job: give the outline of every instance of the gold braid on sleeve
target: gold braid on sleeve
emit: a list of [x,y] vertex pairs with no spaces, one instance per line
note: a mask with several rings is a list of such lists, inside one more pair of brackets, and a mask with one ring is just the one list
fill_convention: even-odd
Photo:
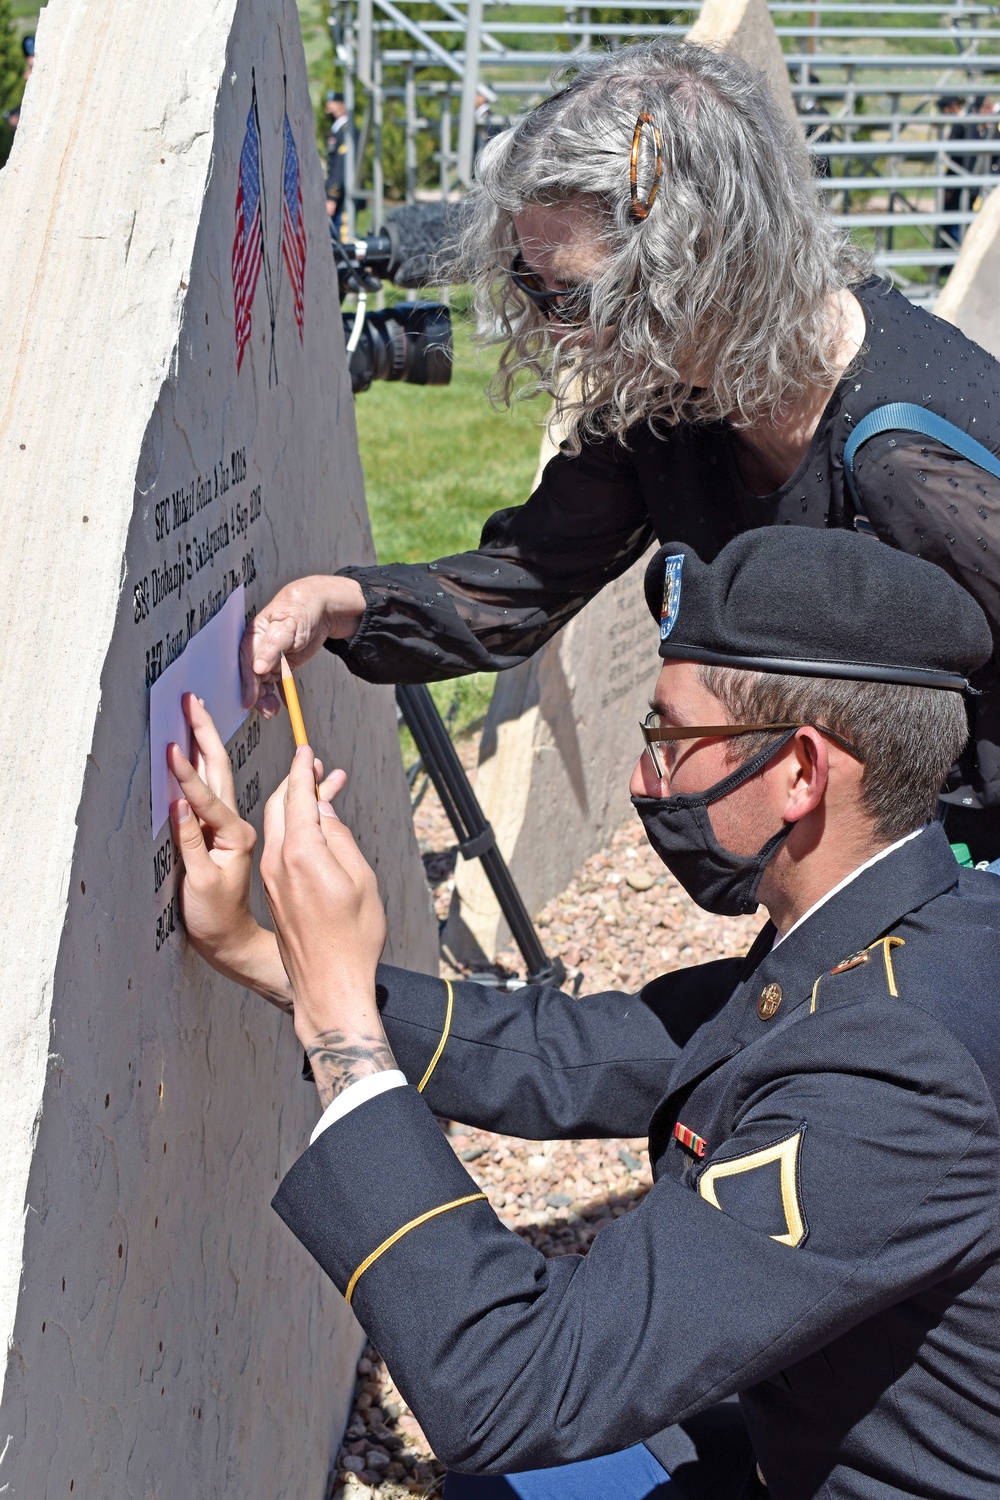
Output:
[[432,1076],[443,1052],[449,1035],[452,1022],[454,1003],[454,993],[452,984],[450,980],[444,979],[447,995],[446,1012],[443,1030],[436,1049],[426,1070],[421,1080],[417,1086],[418,1092],[422,1092]]

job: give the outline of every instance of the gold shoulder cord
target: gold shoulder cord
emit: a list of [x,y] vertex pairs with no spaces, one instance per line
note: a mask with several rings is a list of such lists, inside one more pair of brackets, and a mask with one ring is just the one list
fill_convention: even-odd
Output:
[[352,1275],[344,1294],[346,1303],[349,1307],[359,1278],[389,1249],[409,1232],[437,1216],[463,1205],[486,1199],[485,1192],[478,1192],[434,1207],[403,1225],[385,1240],[368,1256],[362,1261]]
[[890,996],[899,997],[895,979],[891,953],[892,947],[905,946],[905,940],[898,937],[890,936],[878,940],[869,946],[868,952],[881,947],[883,955],[887,984]]
[[427,1068],[421,1080],[417,1086],[418,1092],[422,1092],[433,1074],[442,1054],[448,1038],[452,1021],[454,1002],[453,986],[450,980],[444,979],[447,992],[446,1014],[443,1031],[437,1047]]
[[820,975],[816,980],[813,987],[809,1014],[815,1014],[819,987],[823,979],[837,974],[838,970],[856,966],[867,958],[868,954],[881,948],[888,991],[891,997],[898,998],[899,992],[896,983],[891,953],[894,947],[905,946],[906,940],[895,936],[888,936],[877,940],[845,963],[827,974]]

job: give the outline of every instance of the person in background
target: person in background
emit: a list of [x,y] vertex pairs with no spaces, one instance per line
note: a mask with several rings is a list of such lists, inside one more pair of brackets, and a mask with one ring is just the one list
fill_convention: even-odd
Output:
[[490,101],[486,94],[478,92],[475,97],[475,156],[477,160],[482,150],[491,139],[502,133],[505,127],[502,122],[494,118]]
[[[0,168],[5,164],[13,144],[13,139],[19,124],[21,105],[20,101],[0,115]],[[22,53],[25,59],[24,70],[25,84],[33,71],[35,51],[35,34],[27,34],[22,39]]]
[[327,209],[336,238],[342,238],[342,222],[346,189],[346,157],[353,144],[353,135],[343,94],[336,91],[328,91],[325,98],[324,111],[329,123],[326,144],[326,170],[325,181]]
[[[940,112],[954,118],[955,122],[948,128],[947,141],[952,142],[979,139],[982,128],[981,120],[968,118],[968,100],[962,95],[945,95],[939,101]],[[944,248],[957,248],[961,243],[966,228],[961,222],[938,225],[937,243]],[[975,173],[977,160],[975,155],[950,155],[946,175],[958,178]],[[944,189],[942,197],[943,210],[948,213],[962,211],[963,188],[959,187]],[[977,192],[964,189],[967,206],[978,196]],[[972,113],[978,115],[982,100],[973,103]]]

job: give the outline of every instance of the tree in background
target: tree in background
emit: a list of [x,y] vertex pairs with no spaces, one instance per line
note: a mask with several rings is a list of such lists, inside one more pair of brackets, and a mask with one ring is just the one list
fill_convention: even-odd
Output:
[[20,103],[24,82],[24,60],[19,35],[14,31],[11,0],[0,0],[0,168],[5,163],[13,140],[13,130],[4,115]]
[[11,0],[0,0],[0,109],[7,110],[20,101],[24,80],[24,59],[19,35],[14,28]]

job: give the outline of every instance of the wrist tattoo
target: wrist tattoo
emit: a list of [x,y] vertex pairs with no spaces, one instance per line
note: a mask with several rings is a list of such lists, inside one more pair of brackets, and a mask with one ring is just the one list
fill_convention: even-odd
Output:
[[360,1035],[337,1029],[319,1033],[305,1050],[311,1065],[322,1105],[325,1109],[344,1089],[361,1078],[398,1067],[385,1035]]

